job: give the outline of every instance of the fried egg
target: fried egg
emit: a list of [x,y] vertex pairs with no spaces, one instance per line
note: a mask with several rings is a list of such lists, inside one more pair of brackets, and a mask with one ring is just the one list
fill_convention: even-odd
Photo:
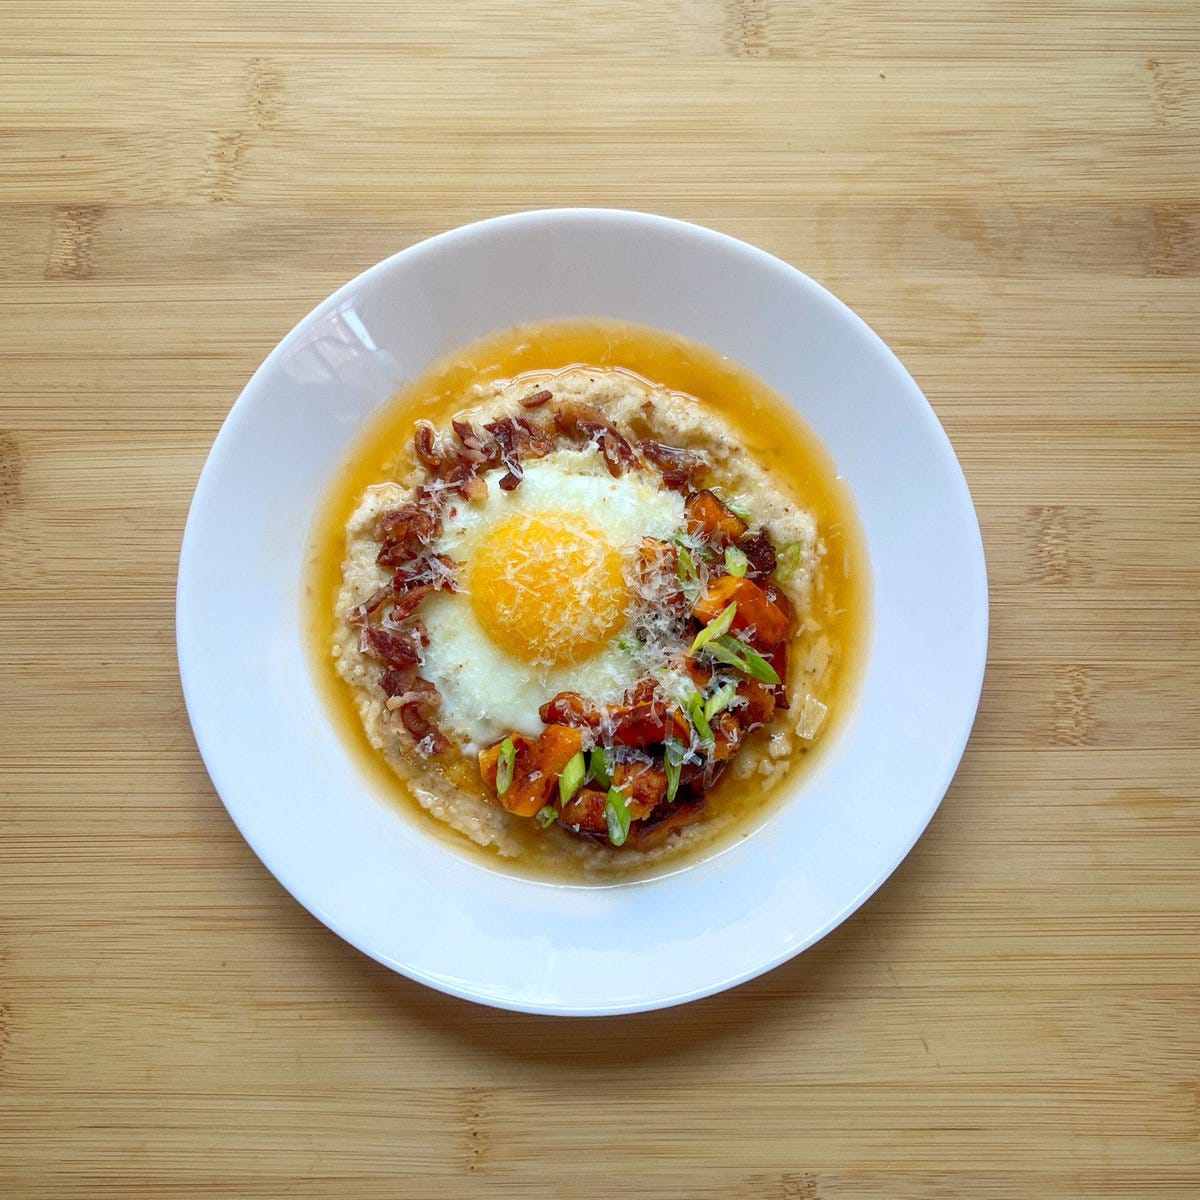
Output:
[[460,591],[429,596],[421,608],[429,637],[422,674],[437,686],[442,700],[442,724],[459,735],[469,753],[514,731],[533,736],[543,728],[537,709],[559,691],[574,690],[600,703],[615,702],[641,675],[627,641],[636,553],[643,537],[669,538],[683,523],[683,499],[654,476],[633,472],[612,478],[598,454],[567,449],[527,463],[522,483],[510,493],[499,489],[503,468],[486,473],[487,498],[447,510],[441,535],[431,549],[455,560]]

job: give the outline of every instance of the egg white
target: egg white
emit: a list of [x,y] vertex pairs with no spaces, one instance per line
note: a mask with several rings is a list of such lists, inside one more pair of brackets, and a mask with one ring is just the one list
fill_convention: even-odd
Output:
[[[559,691],[573,690],[602,703],[616,701],[643,673],[631,654],[620,646],[622,631],[612,637],[589,658],[578,663],[544,669],[519,660],[495,644],[479,624],[466,591],[429,596],[421,610],[429,635],[422,674],[437,686],[442,698],[442,724],[460,735],[470,753],[514,731],[533,737],[543,728],[537,709]],[[683,498],[649,475],[631,472],[612,478],[599,454],[561,450],[526,464],[523,481],[512,493],[498,487],[503,468],[486,473],[487,499],[447,510],[442,535],[431,548],[463,565],[457,575],[464,588],[475,548],[486,543],[491,530],[514,515],[577,514],[601,531],[629,567],[644,536],[668,539],[683,523]]]

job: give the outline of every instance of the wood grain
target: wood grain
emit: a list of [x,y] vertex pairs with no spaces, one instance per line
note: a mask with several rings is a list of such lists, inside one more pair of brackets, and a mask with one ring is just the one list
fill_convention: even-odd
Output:
[[[1189,1197],[1200,1194],[1200,668],[1200,23],[1187,0],[981,5],[961,0],[817,5],[770,0],[394,3],[269,0],[254,5],[7,3],[0,27],[0,1196],[22,1199],[108,1196],[602,1196],[831,1200],[889,1197]],[[755,983],[676,1012],[591,1022],[526,1019],[460,1004],[393,976],[336,940],[286,896],[243,844],[211,790],[186,723],[173,657],[173,580],[186,507],[212,437],[245,379],[297,317],[362,267],[432,232],[492,213],[575,202],[650,209],[714,225],[792,260],[845,298],[898,350],[944,421],[973,487],[987,547],[993,614],[989,668],[976,729],[946,802],[914,852],[863,911],[806,954]]]

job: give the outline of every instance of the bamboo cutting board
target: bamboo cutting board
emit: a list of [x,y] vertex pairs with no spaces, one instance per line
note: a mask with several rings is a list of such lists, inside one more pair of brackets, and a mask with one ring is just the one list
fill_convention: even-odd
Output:
[[[509,1196],[868,1200],[880,1197],[1188,1197],[1200,1194],[1200,806],[1200,24],[1194,2],[794,4],[779,0],[385,3],[124,3],[7,3],[0,14],[0,1188],[4,1198]],[[993,603],[989,669],[973,741],[936,820],[911,856],[861,912],[799,959],[740,989],[677,1011],[592,1022],[527,1018],[464,1005],[394,976],[341,943],[288,898],[242,843],[207,781],[182,710],[171,621],[177,550],[192,488],[220,421],[253,368],[302,313],[363,267],[432,232],[493,213],[566,203],[659,210],[749,239],[806,270],[854,306],[897,351],[929,396],[960,454],[984,527]]]

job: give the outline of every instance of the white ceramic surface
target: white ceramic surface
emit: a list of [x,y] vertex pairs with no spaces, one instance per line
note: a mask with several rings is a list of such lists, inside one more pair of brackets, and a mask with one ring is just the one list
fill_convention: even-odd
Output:
[[[805,275],[756,248],[703,228],[634,212],[579,209],[520,213],[453,230],[403,251],[356,278],[298,323],[250,379],[214,443],[194,496],[181,552],[177,607],[179,665],[191,723],[213,782],[243,835],[280,882],[331,930],[396,971],[453,994],[504,1008],[559,1014],[606,1014],[660,1007],[707,995],[755,976],[801,951],[852,913],[896,867],[929,822],[959,762],[977,708],[986,651],[987,595],[982,545],[974,509],[952,448],[928,404],[898,360],[858,317]],[[697,865],[655,880],[608,887],[554,885],[490,870],[425,834],[372,791],[326,716],[300,641],[301,562],[313,509],[366,416],[434,358],[487,333],[524,320],[588,316],[619,318],[667,329],[708,344],[751,369],[793,403],[826,444],[855,496],[868,542],[874,599],[869,659],[855,711],[817,767],[758,832]]]

